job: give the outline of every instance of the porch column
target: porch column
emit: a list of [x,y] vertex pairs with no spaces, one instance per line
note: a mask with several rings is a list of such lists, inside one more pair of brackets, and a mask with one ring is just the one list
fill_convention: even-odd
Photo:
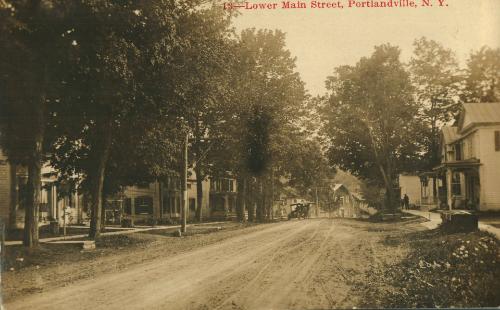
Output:
[[446,180],[447,198],[447,203],[449,207],[449,210],[452,210],[452,170],[451,168],[447,168],[446,173]]
[[135,198],[131,198],[131,207],[130,211],[131,215],[130,220],[131,222],[130,223],[132,227],[134,226],[135,214]]
[[81,205],[80,207],[79,195],[77,191],[75,191],[74,196],[74,200],[73,198],[74,205],[77,215],[77,224],[80,224],[82,220]]
[[224,210],[226,214],[229,212],[229,198],[227,194],[226,195],[225,194],[223,198],[224,200]]
[[51,187],[51,205],[50,207],[51,211],[51,215],[52,219],[58,222],[59,222],[58,202],[57,195],[57,186],[56,186],[52,184]]

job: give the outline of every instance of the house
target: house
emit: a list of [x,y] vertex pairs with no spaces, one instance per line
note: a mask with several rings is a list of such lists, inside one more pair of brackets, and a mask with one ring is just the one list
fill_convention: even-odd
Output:
[[236,218],[237,188],[237,184],[235,179],[231,178],[221,178],[210,178],[208,190],[209,194],[209,215],[211,219],[232,219]]
[[[53,168],[45,164],[42,168],[42,185],[40,194],[39,217],[39,224],[44,225],[54,221],[59,223],[59,226],[81,223],[88,219],[87,212],[87,202],[84,196],[78,193],[68,191],[64,184],[56,185],[56,180]],[[24,227],[25,205],[25,194],[28,178],[27,170],[25,167],[13,165],[8,162],[6,156],[0,151],[0,216],[4,223],[8,223],[10,229],[20,228]]]
[[[181,216],[182,200],[181,178],[177,177],[164,177],[162,180],[143,185],[131,186],[125,187],[121,193],[112,199],[108,200],[107,209],[112,211],[106,212],[110,215],[108,223],[120,223],[122,219],[128,220],[132,224],[139,222],[145,223],[162,222],[174,222],[180,220]],[[227,219],[236,217],[236,180],[232,178],[210,178],[202,182],[203,193],[202,204],[202,219]],[[187,185],[188,206],[187,215],[188,220],[194,220],[196,212],[197,200],[197,185],[195,172],[190,170]]]
[[335,212],[335,216],[339,217],[343,217],[354,218],[359,217],[361,212],[360,211],[358,203],[351,193],[347,187],[342,184],[333,184],[333,201],[335,202],[336,208]]
[[17,191],[16,190],[16,173],[15,166],[11,165],[7,160],[6,156],[3,154],[0,148],[0,217],[1,221],[11,227],[15,225],[15,213],[11,213],[11,209],[15,210],[17,206],[16,201],[12,198],[14,197],[13,192]]
[[[104,207],[106,224],[121,224],[123,220],[127,221],[131,224],[138,223],[153,223],[178,221],[181,216],[182,194],[179,177],[168,177],[148,184],[125,187],[121,192],[106,200]],[[69,186],[62,184],[56,185],[56,170],[45,164],[42,169],[42,182],[39,221],[40,225],[45,225],[51,222],[58,222],[59,226],[75,224],[84,224],[89,222],[90,200],[86,195],[69,190]],[[24,228],[24,192],[27,185],[27,171],[25,167],[11,165],[0,149],[0,217],[4,223],[8,223],[9,228]],[[203,181],[202,218],[228,219],[236,216],[236,180],[232,178],[213,178]],[[194,220],[197,203],[196,174],[191,170],[187,185],[188,199],[188,219]]]
[[[439,204],[452,209],[470,209],[480,211],[500,211],[500,103],[468,103],[463,105],[455,125],[443,127],[441,133],[441,162],[439,166],[433,169],[433,173],[422,176],[427,177],[425,189],[436,184],[432,191],[438,193]],[[428,182],[434,178],[438,182]]]

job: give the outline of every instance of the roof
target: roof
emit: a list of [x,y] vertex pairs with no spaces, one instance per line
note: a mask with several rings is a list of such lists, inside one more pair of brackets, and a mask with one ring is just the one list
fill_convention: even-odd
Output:
[[500,102],[496,103],[467,103],[463,104],[465,112],[468,116],[472,123],[489,123],[500,122]]
[[342,184],[335,184],[333,188],[334,191],[336,191],[344,185]]
[[467,117],[468,121],[467,123],[471,126],[475,124],[483,124],[500,123],[500,102],[495,103],[464,103],[462,112],[460,114],[458,124],[461,130],[463,130],[462,126],[464,125],[464,118]]
[[460,136],[458,133],[458,128],[454,126],[444,126],[442,129],[443,139],[444,137],[443,143],[445,144],[449,144],[461,137]]
[[354,193],[351,195],[356,198],[356,199],[360,201],[364,201],[365,200],[364,197],[363,198],[360,194]]
[[340,183],[335,183],[337,184],[334,184],[333,188],[333,192],[335,193],[341,189],[343,188],[349,195],[353,195],[352,194],[348,187],[347,188],[344,184]]
[[434,168],[433,170],[436,171],[451,167],[461,169],[469,169],[480,166],[481,164],[479,160],[477,159],[466,159],[468,160],[452,161],[444,162],[439,165],[439,166]]

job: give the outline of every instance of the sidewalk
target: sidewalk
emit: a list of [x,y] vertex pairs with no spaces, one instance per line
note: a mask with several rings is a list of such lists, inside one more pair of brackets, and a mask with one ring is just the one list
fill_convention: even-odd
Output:
[[[402,211],[408,213],[428,219],[430,221],[421,224],[429,229],[434,229],[438,227],[441,222],[441,217],[440,213],[434,212],[415,210],[404,210]],[[479,230],[486,231],[494,235],[498,239],[500,240],[500,229],[486,223],[480,220],[478,224]]]
[[[125,234],[129,234],[141,232],[154,230],[169,229],[176,229],[181,228],[181,225],[170,225],[166,226],[158,226],[150,227],[142,226],[133,228],[121,229],[116,231],[110,232],[106,232],[99,234],[102,236],[120,235]],[[80,234],[76,235],[64,236],[45,238],[39,239],[39,243],[44,243],[56,241],[63,241],[88,237],[88,233],[86,234]],[[208,225],[221,224],[226,222],[208,222],[207,223],[189,224],[185,227]],[[5,241],[5,246],[17,245],[21,245],[23,241]]]
[[430,221],[421,224],[429,229],[434,229],[438,227],[441,223],[441,216],[439,213],[426,211],[414,210],[403,210],[403,212],[418,216],[425,218]]

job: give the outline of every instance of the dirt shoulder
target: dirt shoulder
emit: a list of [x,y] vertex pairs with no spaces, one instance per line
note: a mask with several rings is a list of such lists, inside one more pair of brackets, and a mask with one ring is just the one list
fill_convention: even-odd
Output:
[[185,237],[173,237],[174,229],[169,229],[123,235],[109,236],[103,237],[96,242],[97,250],[83,251],[79,245],[71,244],[42,244],[37,248],[29,251],[21,246],[8,246],[2,265],[2,296],[4,301],[69,285],[76,281],[95,277],[104,274],[118,272],[131,266],[160,258],[167,258],[193,249],[222,241],[240,233],[249,233],[260,229],[257,225],[228,222],[223,224],[193,227]]

